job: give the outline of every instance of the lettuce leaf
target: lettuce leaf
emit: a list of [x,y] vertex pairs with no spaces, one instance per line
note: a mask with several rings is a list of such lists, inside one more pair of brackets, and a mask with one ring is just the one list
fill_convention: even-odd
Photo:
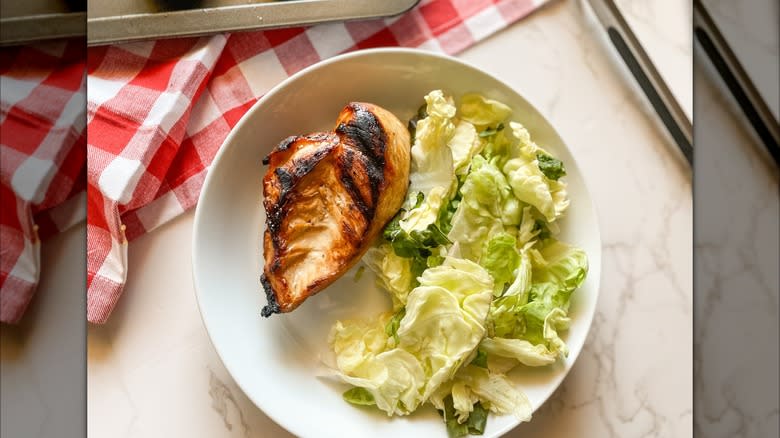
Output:
[[[385,228],[383,232],[383,238],[390,246],[397,257],[409,259],[408,266],[409,275],[412,279],[411,288],[417,285],[417,279],[426,268],[441,264],[439,246],[451,244],[446,235],[436,225],[438,211],[441,207],[443,190],[436,186],[427,198],[420,193],[416,197],[416,204],[409,213],[401,209]],[[398,295],[397,290],[388,290],[394,295]]]
[[405,415],[413,411],[422,403],[443,383],[451,379],[466,359],[470,357],[485,334],[485,322],[490,304],[493,285],[492,278],[483,268],[471,261],[447,258],[442,265],[427,269],[419,279],[420,285],[409,293],[405,310],[396,330],[397,342],[388,333],[388,325],[392,329],[392,317],[387,314],[373,322],[359,321],[337,322],[330,334],[329,340],[336,355],[336,362],[342,381],[363,388],[372,395],[378,408],[390,415]]
[[[442,403],[444,407],[438,411],[443,418],[447,429],[448,437],[453,438],[462,437],[468,435],[482,435],[486,426],[487,416],[487,410],[483,407],[479,401],[470,402],[469,391],[463,384],[453,387],[452,394],[445,397]],[[465,391],[461,394],[459,388]]]
[[376,276],[376,281],[378,286],[389,293],[392,297],[395,309],[405,306],[408,294],[412,289],[416,281],[411,268],[412,260],[397,255],[390,244],[384,243],[378,246],[370,248],[366,253],[362,259],[364,263]]
[[394,340],[394,344],[392,345],[397,345],[399,340],[398,337],[398,327],[399,329],[401,319],[405,316],[406,310],[404,306],[394,313],[392,317],[385,327],[385,334]]
[[[429,193],[422,197],[422,201],[416,206],[407,212],[399,222],[400,228],[406,232],[410,233],[415,230],[420,231],[426,230],[431,224],[435,224],[438,218],[440,210],[443,204],[446,200],[447,192],[447,188],[438,186],[431,189]],[[420,196],[415,199],[420,199]]]
[[560,288],[560,293],[553,296],[542,295],[543,299],[556,300],[556,304],[564,310],[568,310],[568,300],[571,293],[583,283],[586,277],[588,269],[588,263],[587,256],[583,250],[577,247],[569,245],[559,241],[550,239],[547,243],[539,249],[539,254],[543,259],[543,263],[537,263],[533,269],[533,278],[535,283],[552,283]]
[[[555,181],[548,181],[553,202],[553,206],[556,218],[562,216],[569,206],[570,202],[568,198],[567,188],[567,184],[561,180]],[[554,225],[554,223],[548,225]]]
[[516,246],[517,243],[515,237],[505,232],[501,232],[491,237],[484,249],[480,263],[493,277],[497,293],[493,294],[497,296],[503,292],[504,285],[513,280],[514,280],[514,273],[520,262],[520,258]]
[[517,267],[514,272],[514,278],[501,297],[494,299],[490,308],[488,322],[489,337],[517,337],[521,336],[525,327],[522,318],[521,310],[528,301],[529,293],[531,288],[532,266],[527,251],[520,251]]
[[522,421],[529,421],[532,413],[532,406],[525,395],[514,387],[503,375],[490,373],[488,369],[472,366],[466,366],[458,372],[455,378],[455,382],[461,382],[471,391],[475,394],[483,406],[489,406],[489,411],[499,414],[512,414]]
[[488,367],[487,366],[487,359],[488,361],[487,353],[481,350],[477,350],[477,353],[470,363],[470,365],[472,365],[484,368]]
[[490,306],[488,327],[490,337],[501,337],[516,338],[522,335],[525,327],[521,312],[523,307],[527,302],[527,297],[522,295],[509,295],[494,299]]
[[530,242],[539,234],[539,230],[537,226],[537,221],[535,216],[533,213],[533,207],[529,206],[525,206],[522,210],[521,217],[521,221],[517,231],[517,237],[518,246],[524,246]]
[[522,339],[527,340],[535,345],[544,346],[552,352],[564,357],[568,354],[568,349],[565,343],[558,335],[558,330],[564,330],[568,328],[570,321],[565,312],[561,307],[555,307],[549,303],[541,301],[531,301],[521,309],[525,325],[525,330],[522,335]]
[[[489,333],[493,340],[503,343],[499,345],[483,342],[480,348],[489,354],[505,357],[514,357],[523,364],[534,366],[529,360],[542,365],[558,356],[565,357],[568,353],[568,349],[558,332],[568,328],[570,321],[567,314],[572,293],[582,284],[587,272],[587,259],[584,252],[580,249],[548,238],[547,243],[538,250],[521,251],[521,259],[517,277],[504,296],[496,299],[491,305],[489,316]],[[536,254],[536,262],[532,264],[530,254]],[[523,283],[514,288],[515,283]],[[508,339],[504,341],[497,341],[502,338]]]
[[482,406],[481,402],[476,402],[473,406],[472,411],[467,420],[466,424],[468,427],[470,435],[480,435],[484,434],[485,427],[486,427],[488,411]]
[[513,274],[514,278],[512,282],[502,296],[520,296],[522,300],[525,300],[531,285],[532,269],[530,258],[525,250],[521,250],[519,253],[517,266]]
[[489,129],[479,134],[491,134],[486,136],[480,136],[479,139],[481,143],[480,150],[480,155],[492,162],[496,164],[498,168],[502,168],[505,164],[513,155],[512,151],[514,148],[512,140],[505,129],[499,130]]
[[328,341],[336,355],[336,365],[341,372],[349,374],[366,367],[368,359],[385,351],[388,347],[389,338],[385,332],[385,326],[390,319],[390,314],[383,314],[374,320],[370,321],[357,320],[337,321],[330,331]]
[[478,94],[471,93],[462,96],[460,104],[460,118],[478,127],[485,127],[491,125],[497,125],[506,119],[512,112],[511,108],[501,102],[491,99],[486,98]]
[[493,354],[493,355],[488,356],[487,367],[490,373],[497,374],[505,374],[516,368],[519,364],[518,360],[514,358],[508,358]]
[[453,136],[448,144],[452,154],[454,169],[456,175],[460,175],[466,173],[472,158],[480,150],[483,143],[479,141],[478,135],[475,127],[470,123],[462,120],[457,123]]
[[534,207],[544,216],[547,221],[551,222],[556,219],[556,210],[551,191],[546,179],[544,175],[536,164],[535,160],[531,161],[524,158],[512,158],[504,165],[503,170],[514,195],[521,201]]
[[452,227],[447,237],[452,241],[459,243],[461,256],[470,260],[480,261],[483,251],[483,246],[490,237],[504,230],[504,224],[505,206],[511,198],[511,189],[504,176],[496,166],[479,155],[473,158],[470,172],[466,178],[460,190],[461,198],[452,219]]
[[372,395],[378,408],[389,415],[407,415],[417,408],[421,400],[420,391],[424,388],[427,378],[426,373],[419,359],[402,348],[393,348],[373,356],[367,356],[362,366],[350,372],[342,370],[338,375],[344,382],[364,389]]
[[343,395],[344,400],[352,404],[357,405],[370,406],[376,404],[372,394],[363,388],[357,387],[353,387],[345,392]]
[[541,152],[537,152],[536,156],[539,168],[548,179],[557,181],[560,178],[566,175],[566,172],[563,163],[559,160],[551,156]]
[[496,337],[484,339],[480,345],[480,349],[484,350],[488,355],[512,358],[525,365],[534,367],[548,365],[553,363],[557,360],[557,355],[542,344],[533,344],[527,340]]
[[[512,164],[507,168],[508,160],[503,168],[505,173],[515,171],[515,182],[512,186],[518,198],[535,207],[543,214],[548,222],[552,222],[564,213],[569,204],[566,189],[566,183],[559,179],[566,175],[563,163],[532,141],[530,134],[524,126],[516,122],[510,122],[510,127],[514,137],[518,142],[511,148]],[[549,198],[541,186],[538,176],[546,183]],[[524,191],[526,199],[517,194]],[[535,195],[531,195],[534,190],[538,191]]]
[[453,119],[456,109],[453,103],[445,97],[441,90],[434,90],[425,96],[427,117],[416,122],[416,134],[411,150],[411,167],[409,193],[415,195],[420,192],[428,196],[433,187],[441,187],[448,193],[454,179],[453,156],[448,144],[455,133],[455,125]]

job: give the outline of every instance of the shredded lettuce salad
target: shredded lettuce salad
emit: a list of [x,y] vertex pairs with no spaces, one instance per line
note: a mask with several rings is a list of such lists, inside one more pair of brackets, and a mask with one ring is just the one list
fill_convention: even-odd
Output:
[[536,367],[550,365],[569,353],[561,334],[569,327],[568,309],[571,295],[583,282],[589,269],[585,251],[557,240],[557,222],[568,208],[564,164],[531,140],[529,133],[520,123],[509,120],[512,112],[506,104],[475,94],[461,95],[459,106],[439,89],[426,94],[425,103],[408,125],[412,136],[410,185],[404,206],[385,228],[382,237],[365,255],[362,262],[376,275],[378,285],[392,296],[393,309],[373,319],[336,321],[328,338],[335,355],[338,377],[354,387],[343,394],[346,401],[359,405],[372,405],[390,415],[407,415],[428,402],[441,413],[450,437],[484,433],[488,413],[512,414],[524,422],[531,419],[532,407],[527,397],[504,376],[517,366]]

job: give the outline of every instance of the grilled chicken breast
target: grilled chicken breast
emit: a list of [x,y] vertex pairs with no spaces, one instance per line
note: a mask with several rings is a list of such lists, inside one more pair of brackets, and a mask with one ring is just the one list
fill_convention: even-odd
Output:
[[282,141],[264,161],[269,167],[263,181],[266,228],[263,241],[265,265],[262,280],[268,303],[262,310],[262,316],[293,311],[306,299],[328,286],[357,263],[377,236],[402,205],[408,188],[410,161],[410,137],[405,125],[386,109],[367,103],[350,103],[340,112],[333,132],[290,137]]

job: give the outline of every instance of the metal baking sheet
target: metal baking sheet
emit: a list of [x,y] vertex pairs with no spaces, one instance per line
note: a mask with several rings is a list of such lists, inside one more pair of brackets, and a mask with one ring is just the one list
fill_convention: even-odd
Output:
[[8,1],[0,1],[0,45],[7,45],[24,43],[33,41],[82,36],[86,35],[86,0],[10,0]]
[[182,36],[188,36],[299,25],[307,25],[321,22],[375,18],[397,15],[413,7],[419,0],[254,0],[89,0],[87,40],[89,45],[97,45],[120,42]]

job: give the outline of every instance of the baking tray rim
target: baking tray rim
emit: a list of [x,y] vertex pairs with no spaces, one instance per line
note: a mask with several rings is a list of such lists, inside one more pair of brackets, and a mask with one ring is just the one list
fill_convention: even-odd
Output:
[[[205,35],[226,32],[257,30],[291,26],[310,25],[326,22],[366,19],[396,16],[407,11],[418,4],[421,0],[392,0],[380,1],[372,5],[360,0],[299,0],[292,2],[260,3],[153,13],[146,13],[96,17],[87,17],[87,44],[91,46],[155,39]],[[381,9],[375,7],[380,4]]]

